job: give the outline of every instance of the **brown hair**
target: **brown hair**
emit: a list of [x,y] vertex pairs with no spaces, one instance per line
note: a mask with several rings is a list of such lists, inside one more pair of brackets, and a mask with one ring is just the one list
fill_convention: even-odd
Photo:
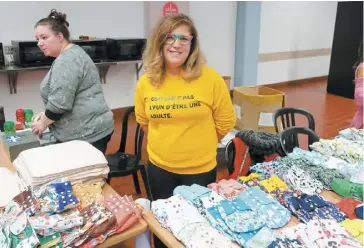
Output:
[[193,22],[189,17],[183,14],[175,14],[173,15],[167,15],[161,18],[155,29],[154,28],[151,38],[147,42],[146,48],[143,53],[143,62],[145,67],[145,71],[152,84],[157,87],[162,83],[165,73],[165,65],[163,53],[163,46],[169,34],[175,29],[182,25],[188,26],[190,32],[193,37],[191,44],[190,54],[183,65],[182,64],[183,70],[182,77],[187,81],[193,80],[201,75],[202,71],[202,67],[205,62],[201,51],[200,50],[198,34]]
[[52,31],[57,34],[62,33],[64,37],[68,42],[70,38],[70,33],[68,28],[69,24],[67,20],[66,22],[66,14],[64,14],[60,12],[58,12],[54,9],[53,8],[48,16],[48,17],[42,19],[37,22],[35,26],[36,27],[40,25],[49,25]]

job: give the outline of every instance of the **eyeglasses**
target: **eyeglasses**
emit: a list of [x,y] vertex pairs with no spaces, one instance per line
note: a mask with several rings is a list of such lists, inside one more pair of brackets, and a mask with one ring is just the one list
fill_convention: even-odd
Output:
[[189,45],[191,42],[193,38],[192,36],[181,35],[177,34],[172,34],[168,36],[165,42],[165,44],[170,45],[174,44],[174,43],[177,39],[181,45]]

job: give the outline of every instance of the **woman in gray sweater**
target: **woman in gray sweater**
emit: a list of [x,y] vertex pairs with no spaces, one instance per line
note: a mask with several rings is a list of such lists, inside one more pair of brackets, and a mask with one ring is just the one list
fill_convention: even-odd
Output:
[[39,47],[46,56],[56,57],[48,73],[41,83],[40,89],[40,93],[45,106],[45,112],[37,114],[33,120],[32,127],[32,133],[41,135],[47,127],[48,127],[58,142],[64,142],[72,140],[83,140],[89,142],[105,154],[105,152],[109,141],[114,130],[114,125],[113,114],[105,101],[97,68],[92,60],[86,52],[80,47],[74,44],[69,41],[70,35],[68,28],[69,24],[66,20],[66,15],[52,10],[48,17],[40,20],[35,26],[35,34]]

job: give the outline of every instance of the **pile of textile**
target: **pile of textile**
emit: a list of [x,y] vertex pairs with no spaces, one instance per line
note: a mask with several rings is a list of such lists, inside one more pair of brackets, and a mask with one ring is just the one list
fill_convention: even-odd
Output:
[[101,183],[92,183],[71,185],[71,182],[65,178],[56,179],[34,191],[28,190],[22,192],[13,198],[10,202],[4,209],[0,210],[0,248],[19,247],[85,247],[94,247],[102,243],[109,237],[115,234],[122,232],[135,224],[141,216],[142,209],[137,206],[131,197],[126,196],[122,197],[114,192],[104,194],[102,188]]
[[84,141],[71,141],[63,143],[26,150],[21,153],[13,162],[21,179],[24,181],[24,184],[32,188],[36,188],[58,178],[67,177],[72,184],[86,182],[101,182],[109,174],[109,168],[105,157],[102,152],[101,152],[90,144]]
[[12,172],[8,169],[4,167],[0,167],[0,196],[1,194],[0,201],[0,208],[6,206],[12,199],[14,197],[22,191],[21,186],[21,184],[18,177],[16,173]]

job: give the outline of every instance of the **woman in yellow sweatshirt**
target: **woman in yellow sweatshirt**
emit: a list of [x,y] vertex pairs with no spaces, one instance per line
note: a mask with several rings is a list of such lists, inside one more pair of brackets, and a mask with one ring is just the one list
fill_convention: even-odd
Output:
[[182,14],[164,16],[155,29],[150,40],[149,38],[143,56],[145,73],[138,82],[135,95],[135,105],[136,119],[147,135],[147,149],[150,161],[147,168],[151,191],[154,200],[167,198],[173,195],[174,188],[180,185],[187,185],[198,184],[204,186],[216,181],[216,154],[218,141],[235,125],[236,117],[227,87],[221,75],[204,64],[199,45],[199,38],[195,26],[190,18]]

